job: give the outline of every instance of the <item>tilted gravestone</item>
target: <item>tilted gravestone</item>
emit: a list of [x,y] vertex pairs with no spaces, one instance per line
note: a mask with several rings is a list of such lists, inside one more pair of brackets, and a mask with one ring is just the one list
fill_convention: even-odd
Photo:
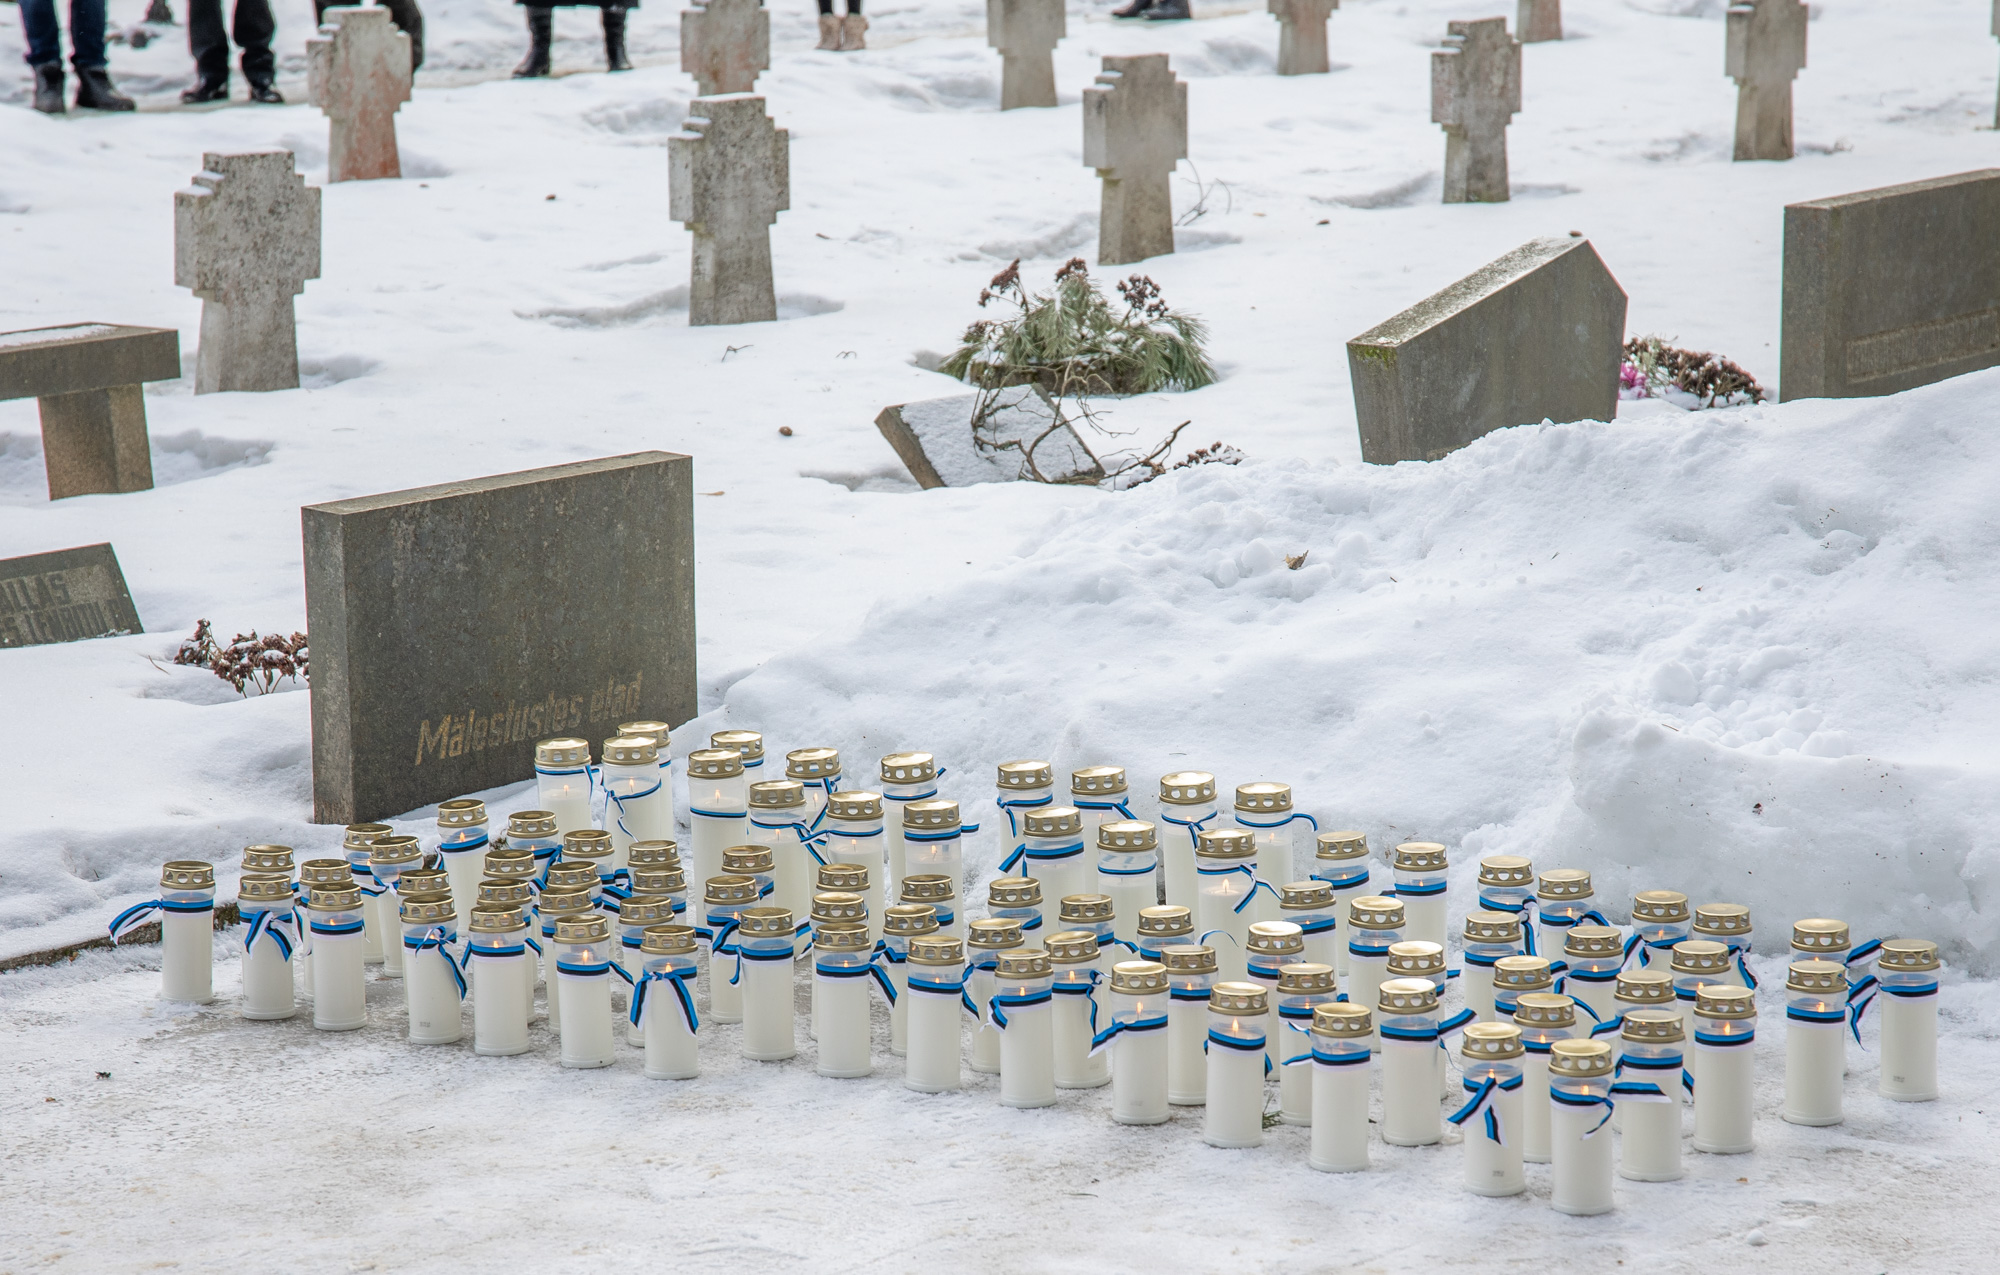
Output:
[[1780,393],[1784,399],[1872,396],[1896,392],[2000,364],[2000,169],[1988,169],[1787,206],[1785,211]]
[[1380,464],[1437,459],[1496,429],[1544,421],[1611,420],[1615,416],[1627,298],[1586,239],[1546,238],[1525,245],[1347,343],[1363,461]]
[[1505,135],[1510,119],[1521,107],[1521,45],[1508,34],[1503,17],[1450,23],[1443,48],[1432,53],[1432,121],[1444,127],[1447,139],[1442,202],[1504,202],[1511,199]]
[[681,70],[695,77],[701,97],[752,92],[759,73],[770,68],[770,14],[760,0],[696,0],[694,6],[681,12]]
[[1065,0],[987,0],[987,38],[989,45],[1001,53],[1003,61],[1001,110],[1058,106],[1053,66],[1053,50],[1066,34]]
[[37,397],[50,500],[85,494],[150,490],[154,486],[142,388],[142,382],[176,379],[182,374],[176,330],[89,323],[0,334],[0,400]]
[[1268,10],[1280,20],[1280,43],[1276,69],[1279,75],[1294,75],[1328,73],[1330,69],[1327,27],[1332,10],[1339,8],[1339,0],[1267,0]]
[[682,131],[669,138],[669,216],[686,224],[693,237],[689,314],[691,325],[731,324],[775,320],[776,307],[769,234],[779,212],[789,209],[789,133],[773,126],[761,97],[735,94],[692,100]]
[[875,424],[922,488],[961,487],[994,482],[1034,480],[1067,483],[1097,483],[1106,477],[1102,465],[1070,424],[1057,418],[1046,396],[1027,385],[996,391],[982,419],[974,419],[982,396],[969,394],[889,406],[878,415]]
[[0,648],[48,644],[143,632],[142,627],[111,545],[98,544],[0,561]]
[[1083,91],[1084,165],[1096,169],[1102,183],[1098,261],[1103,266],[1128,263],[1174,252],[1174,226],[1169,179],[1179,160],[1187,157],[1187,84],[1175,77],[1165,53],[1123,57],[1105,56],[1095,84]]
[[413,74],[410,37],[393,25],[388,8],[337,6],[324,11],[321,37],[306,40],[309,101],[330,117],[329,182],[400,178],[400,163],[394,118],[400,105],[410,99]]
[[1726,73],[1738,83],[1734,161],[1789,160],[1794,154],[1792,81],[1806,65],[1808,9],[1800,0],[1738,0],[1726,13]]
[[532,776],[534,742],[556,734],[605,739],[620,722],[642,719],[680,724],[696,712],[691,460],[685,455],[645,452],[305,507],[302,511],[308,630],[311,640],[314,820],[333,824],[372,820]]
[[175,194],[175,282],[203,300],[194,392],[269,391],[297,388],[299,380],[293,297],[320,274],[320,189],[306,186],[288,150],[227,155],[207,153],[193,188]]
[[1521,43],[1557,41],[1563,39],[1561,6],[1561,0],[1518,0],[1516,27],[1517,37]]

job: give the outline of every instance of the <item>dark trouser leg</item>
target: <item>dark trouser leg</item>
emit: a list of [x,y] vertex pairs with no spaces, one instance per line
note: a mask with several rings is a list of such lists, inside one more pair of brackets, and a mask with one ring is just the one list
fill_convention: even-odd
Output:
[[72,47],[72,63],[79,70],[106,68],[108,64],[105,48],[106,20],[106,0],[70,0],[70,35]]
[[190,0],[188,24],[190,50],[194,58],[199,77],[204,81],[227,81],[229,72],[229,47],[220,0]]
[[267,0],[235,0],[232,35],[241,52],[241,66],[246,78],[254,84],[270,84],[275,76],[275,58],[270,43],[275,32],[275,21]]
[[61,63],[60,33],[54,0],[23,0],[20,6],[27,45],[26,60],[30,66],[41,66]]
[[625,50],[627,8],[616,5],[606,5],[600,10],[605,43],[607,70],[615,72],[632,69]]
[[384,0],[385,7],[389,9],[393,23],[410,37],[412,52],[412,72],[421,67],[424,59],[424,18],[417,0]]

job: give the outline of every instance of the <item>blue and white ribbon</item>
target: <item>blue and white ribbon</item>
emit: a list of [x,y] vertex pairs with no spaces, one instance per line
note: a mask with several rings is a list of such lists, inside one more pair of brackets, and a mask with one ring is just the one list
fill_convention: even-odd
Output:
[[1257,877],[1252,873],[1253,883],[1251,889],[1232,909],[1232,913],[1240,913],[1254,900],[1259,889],[1266,891],[1273,899],[1281,903],[1282,899],[1281,893],[1267,881]]
[[1486,1138],[1503,1147],[1508,1145],[1506,1135],[1496,1103],[1500,1093],[1517,1091],[1523,1086],[1523,1077],[1517,1074],[1502,1081],[1490,1076],[1476,1084],[1469,1079],[1462,1081],[1464,1089],[1473,1096],[1457,1111],[1446,1118],[1455,1125],[1462,1126],[1473,1117],[1482,1117]]
[[1401,898],[1422,898],[1443,895],[1447,889],[1447,883],[1442,877],[1434,881],[1398,882],[1386,893]]
[[[1311,1062],[1313,1047],[1311,1029],[1314,1008],[1312,1004],[1299,1005],[1280,1004],[1279,1009],[1281,1041],[1278,1051],[1281,1065],[1286,1066]],[[1286,1057],[1286,1043],[1291,1032],[1306,1036],[1305,1052]]]
[[1320,828],[1314,817],[1304,812],[1295,811],[1288,814],[1283,818],[1272,821],[1264,821],[1253,818],[1238,811],[1234,816],[1237,824],[1241,827],[1260,830],[1267,830],[1283,827],[1294,821],[1303,820],[1309,823],[1316,833]]
[[1334,891],[1344,891],[1365,885],[1370,880],[1370,872],[1366,865],[1349,871],[1330,876],[1316,871],[1312,878],[1324,882]]
[[969,977],[969,971],[957,980],[948,982],[924,976],[912,971],[907,980],[907,991],[919,994],[949,996],[956,996],[964,1010],[976,1019],[981,1017],[978,1009],[966,990],[966,982]]
[[1580,1136],[1584,1139],[1589,1139],[1598,1133],[1610,1119],[1616,1106],[1610,1097],[1587,1092],[1578,1094],[1552,1084],[1551,1089],[1551,1103],[1575,1109],[1587,1110],[1592,1107],[1603,1107],[1603,1114],[1597,1123]]
[[1266,1047],[1266,1039],[1263,1033],[1259,1033],[1253,1037],[1230,1035],[1210,1026],[1203,1048],[1205,1053],[1210,1044],[1219,1044],[1229,1049],[1243,1053],[1262,1052]]
[[656,982],[665,982],[671,990],[685,1026],[690,1035],[698,1032],[699,1022],[689,982],[697,975],[694,969],[676,969],[671,967],[644,972],[634,983],[628,1015],[629,1021],[634,1027],[642,1027],[649,986]]
[[1759,988],[1758,980],[1747,964],[1747,947],[1733,943],[1728,943],[1729,959],[1734,962],[1737,971],[1745,986],[1753,990]]
[[1118,1036],[1128,1033],[1136,1034],[1165,1029],[1168,1024],[1167,1016],[1162,1014],[1140,1018],[1120,1020],[1115,1017],[1113,1023],[1101,1031],[1095,1032],[1088,1056],[1095,1057],[1112,1046]]
[[1129,806],[1129,797],[1115,801],[1093,800],[1073,796],[1072,803],[1075,808],[1086,811],[1097,811],[1114,810],[1120,813],[1124,820],[1131,821],[1136,819]]
[[[1675,1101],[1668,1091],[1674,1080],[1664,1073],[1678,1073],[1682,1085],[1692,1093],[1692,1079],[1685,1069],[1683,1057],[1680,1053],[1658,1056],[1641,1056],[1627,1055],[1619,1060],[1614,1069],[1615,1083],[1610,1087],[1613,1098],[1644,1102]],[[1623,1079],[1627,1070],[1649,1074],[1653,1078],[1628,1081]]]
[[[1371,1061],[1372,1053],[1364,1040],[1357,1042],[1333,1042],[1315,1038],[1312,1044],[1311,1058],[1313,1065],[1334,1068],[1365,1066]],[[1357,1044],[1359,1048],[1333,1048],[1338,1044]]]
[[1838,1027],[1848,1020],[1848,1011],[1843,1008],[1824,1010],[1811,1010],[1788,1006],[1787,1011],[1787,1020],[1811,1027]]
[[451,947],[456,935],[442,927],[433,926],[420,938],[404,937],[403,942],[409,960],[419,960],[423,951],[434,949],[441,955],[453,979],[459,999],[463,1000],[467,993],[467,984],[460,964]]
[[338,922],[324,921],[316,917],[310,917],[308,924],[309,931],[313,936],[334,937],[360,936],[364,928],[362,920],[358,918],[350,921]]
[[1096,870],[1100,875],[1118,877],[1132,877],[1152,874],[1158,870],[1157,862],[1151,863],[1143,867],[1130,868],[1126,867],[1113,867],[1100,862],[1097,866]]
[[131,931],[146,923],[149,917],[156,911],[176,915],[193,915],[212,912],[214,907],[213,899],[189,901],[154,899],[133,906],[117,914],[109,924],[110,937],[114,946]]
[[1008,1026],[1007,1009],[1019,1010],[1052,1003],[1053,995],[1051,990],[1045,989],[1037,992],[1023,993],[996,993],[987,1000],[987,1023],[996,1030],[1004,1033]]
[[242,914],[248,924],[244,941],[245,952],[251,951],[259,937],[267,937],[277,946],[283,959],[290,960],[297,942],[296,919],[291,911],[258,910]]
[[485,847],[490,843],[486,830],[479,830],[469,837],[454,841],[441,840],[438,849],[444,855],[460,854]]
[[1039,797],[1028,798],[996,797],[996,805],[1007,818],[1010,838],[1017,843],[1001,867],[1003,873],[1026,852],[1018,820],[1015,812],[1049,805],[1052,801],[1052,795],[1044,791]]
[[474,942],[467,947],[464,955],[467,963],[473,958],[496,959],[525,956],[529,946],[529,942],[525,941],[518,943],[485,945]]
[[816,961],[815,966],[816,973],[824,977],[838,979],[872,977],[890,1005],[895,1005],[899,995],[888,970],[881,963],[885,957],[886,949],[879,948],[866,964],[831,963]]
[[1206,823],[1218,817],[1219,811],[1214,809],[1196,819],[1185,819],[1179,818],[1163,809],[1161,813],[1161,821],[1184,827],[1189,833],[1191,845],[1198,848],[1198,832],[1205,830]]
[[[1592,1039],[1622,1032],[1624,1017],[1622,1013],[1613,1015],[1610,1019],[1601,1019],[1589,1030],[1588,1037]],[[1588,1008],[1582,1000],[1576,998],[1573,1004],[1590,1012],[1593,1018],[1597,1017],[1595,1011]]]
[[609,974],[612,968],[610,961],[590,962],[575,962],[558,959],[557,967],[559,974],[582,978],[603,976]]
[[1861,1044],[1860,1029],[1861,1019],[1878,993],[1885,993],[1901,1000],[1914,1001],[1937,997],[1941,984],[1935,979],[1917,983],[1882,983],[1876,976],[1870,975],[1850,989],[1848,1011],[1849,1025],[1857,1044]]
[[999,871],[1003,876],[1009,874],[1015,865],[1025,858],[1032,863],[1047,863],[1056,862],[1081,855],[1085,849],[1081,840],[1053,846],[1031,846],[1024,840],[1014,848],[999,866]]
[[1089,1030],[1094,1040],[1097,1033],[1098,1009],[1094,991],[1102,976],[1100,972],[1092,968],[1088,982],[1058,981],[1052,984],[1051,994],[1085,998],[1088,1009]]

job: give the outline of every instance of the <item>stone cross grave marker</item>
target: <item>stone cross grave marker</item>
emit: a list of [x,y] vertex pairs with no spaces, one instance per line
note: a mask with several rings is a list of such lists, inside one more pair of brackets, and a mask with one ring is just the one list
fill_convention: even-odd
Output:
[[143,632],[112,546],[102,543],[70,549],[0,560],[0,648],[48,644]]
[[181,374],[177,330],[88,323],[0,334],[0,400],[37,397],[50,500],[85,494],[144,491],[154,486],[142,388],[142,382],[177,379]]
[[1563,39],[1561,6],[1561,0],[1518,0],[1516,20],[1517,37],[1521,43],[1557,41]]
[[985,421],[974,421],[982,395],[966,394],[889,406],[878,415],[875,424],[922,488],[959,487],[995,482],[1031,480],[1037,471],[1045,481],[1097,483],[1106,478],[1102,465],[1072,425],[1058,420],[1047,395],[1031,385],[998,390],[988,406]]
[[1056,107],[1057,99],[1052,57],[1054,48],[1066,34],[1065,0],[987,0],[987,38],[989,45],[1001,53],[1003,61],[1001,109]]
[[1174,252],[1174,226],[1169,179],[1179,160],[1187,157],[1187,84],[1175,77],[1166,54],[1104,57],[1096,83],[1083,91],[1084,165],[1096,169],[1102,185],[1098,261],[1102,266],[1128,263]]
[[1726,13],[1726,73],[1738,82],[1734,161],[1765,160],[1788,160],[1794,156],[1792,81],[1806,65],[1808,8],[1798,0],[1738,0]]
[[1496,429],[1544,421],[1612,420],[1615,416],[1627,297],[1585,238],[1565,237],[1532,241],[1347,343],[1363,460],[1375,464],[1436,460]]
[[2000,363],[2000,213],[2000,169],[1986,169],[1786,206],[1784,224],[1780,391],[1783,398],[1876,396],[1909,389]]
[[1278,75],[1294,75],[1328,73],[1330,68],[1327,40],[1327,26],[1332,11],[1339,7],[1339,0],[1267,0],[1268,11],[1277,17],[1281,23],[1277,70]]
[[691,459],[656,450],[304,507],[302,514],[307,612],[313,665],[310,692],[315,822],[372,820],[532,776],[534,743],[555,734],[604,739],[622,722],[645,718],[680,725],[696,712]]
[[776,310],[769,232],[779,212],[789,208],[789,155],[787,130],[777,129],[765,112],[765,99],[747,94],[733,94],[692,100],[682,131],[669,138],[669,216],[686,224],[693,237],[689,315],[691,325],[731,324],[775,320]]
[[204,302],[197,355],[195,393],[296,389],[299,380],[293,297],[303,291],[304,282],[320,276],[321,190],[306,186],[289,150],[204,155],[204,171],[194,178],[194,188],[175,194],[175,283],[192,290]]
[[752,92],[758,75],[770,67],[770,14],[760,0],[696,0],[693,7],[681,11],[681,70],[695,77],[701,97]]
[[309,100],[330,118],[329,182],[400,178],[400,164],[394,118],[400,104],[411,99],[412,69],[411,38],[393,25],[388,8],[342,6],[325,9],[319,37],[306,40]]
[[1512,116],[1521,108],[1521,45],[1508,34],[1503,17],[1450,23],[1443,48],[1432,53],[1432,121],[1445,127],[1447,142],[1443,194],[1444,203],[1509,201],[1510,193],[1505,133]]

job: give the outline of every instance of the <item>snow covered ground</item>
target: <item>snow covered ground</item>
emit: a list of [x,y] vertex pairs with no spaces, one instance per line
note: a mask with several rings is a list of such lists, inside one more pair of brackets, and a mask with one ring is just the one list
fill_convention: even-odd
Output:
[[[1206,1150],[1186,1120],[1152,1133],[1111,1128],[1098,1093],[1039,1114],[999,1111],[987,1090],[925,1106],[884,1077],[857,1084],[735,1063],[727,1030],[708,1042],[703,1081],[650,1086],[628,1056],[611,1075],[561,1075],[548,1048],[514,1061],[403,1047],[390,984],[375,1029],[354,1038],[234,1020],[227,998],[199,1013],[158,1007],[143,950],[0,979],[0,1027],[15,1077],[0,1095],[0,1271],[43,1262],[129,1270],[159,1254],[190,1265],[422,1268],[432,1252],[577,1269],[656,1251],[823,1267],[1402,1266],[1520,1260],[1651,1269],[1940,1270],[1966,1266],[2000,1229],[1949,1192],[2000,1160],[1979,1097],[2000,1078],[1994,998],[1995,872],[1996,371],[1880,401],[1769,406],[1696,416],[1630,403],[1618,423],[1508,430],[1433,466],[1360,467],[1342,342],[1532,236],[1583,231],[1632,296],[1629,329],[1724,353],[1775,383],[1782,204],[1993,164],[1995,74],[1985,6],[1965,0],[1820,5],[1797,95],[1799,158],[1734,166],[1720,3],[1571,5],[1570,40],[1526,49],[1525,103],[1510,132],[1514,203],[1442,207],[1426,60],[1447,22],[1506,7],[1354,0],[1332,17],[1334,75],[1276,78],[1274,20],[1245,6],[1165,29],[1075,8],[1056,63],[1063,107],[1003,114],[976,3],[875,9],[869,54],[816,54],[804,7],[774,12],[774,68],[759,84],[792,139],[792,207],[773,229],[782,321],[731,330],[685,326],[686,232],[666,218],[665,147],[694,89],[676,67],[677,12],[660,4],[634,14],[635,73],[598,75],[593,13],[559,13],[558,79],[506,81],[524,43],[517,9],[458,0],[429,9],[431,59],[399,121],[407,178],[326,188],[324,275],[298,301],[304,390],[192,397],[190,379],[148,389],[158,489],[46,503],[33,403],[0,403],[0,557],[111,540],[150,632],[138,637],[0,653],[0,958],[80,939],[151,889],[163,858],[233,859],[252,840],[326,851],[338,830],[310,825],[307,700],[296,692],[243,701],[208,675],[164,664],[198,617],[229,633],[301,628],[300,504],[657,446],[695,456],[702,718],[676,733],[682,752],[725,724],[763,729],[773,749],[833,743],[859,774],[894,748],[935,750],[970,803],[1006,757],[1127,765],[1139,790],[1169,768],[1290,782],[1326,824],[1452,845],[1458,899],[1481,853],[1593,869],[1608,904],[1650,886],[1751,903],[1770,952],[1792,918],[1815,914],[1946,944],[1946,1097],[1924,1109],[1879,1103],[1858,1060],[1844,1129],[1803,1131],[1776,1122],[1778,1013],[1766,1004],[1762,1150],[1746,1162],[1692,1157],[1689,1183],[1627,1191],[1614,1219],[1566,1223],[1530,1200],[1474,1204],[1455,1191],[1455,1151],[1389,1154],[1367,1181],[1311,1175],[1294,1132],[1251,1155]],[[1096,179],[1081,164],[1077,97],[1103,54],[1158,50],[1191,82],[1191,162],[1177,183],[1181,252],[1139,268],[1212,326],[1221,381],[1198,393],[1121,403],[1119,426],[1241,446],[1245,466],[1176,475],[1125,495],[1012,485],[918,494],[870,422],[882,405],[954,392],[917,354],[950,348],[987,277],[1019,255],[1032,284],[1095,245]],[[145,50],[114,49],[113,74],[146,99],[138,117],[34,116],[23,77],[0,86],[0,330],[92,319],[179,327],[191,369],[199,304],[172,284],[171,199],[209,152],[285,146],[322,182],[326,123],[307,107],[178,110],[188,65],[176,32]],[[281,88],[300,102],[307,5],[280,5]],[[18,29],[0,23],[0,62],[16,64]]]

